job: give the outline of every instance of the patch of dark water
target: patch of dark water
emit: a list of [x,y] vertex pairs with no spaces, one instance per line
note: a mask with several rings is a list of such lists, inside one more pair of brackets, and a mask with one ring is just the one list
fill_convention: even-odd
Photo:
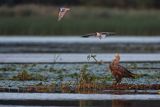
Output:
[[146,100],[80,100],[76,101],[78,100],[68,101],[46,101],[30,100],[24,100],[18,101],[10,100],[6,101],[2,100],[0,102],[0,107],[6,107],[4,106],[10,107],[8,106],[15,107],[43,107],[43,106],[47,107],[51,106],[49,107],[159,107],[160,103],[158,100],[150,100],[144,101]]

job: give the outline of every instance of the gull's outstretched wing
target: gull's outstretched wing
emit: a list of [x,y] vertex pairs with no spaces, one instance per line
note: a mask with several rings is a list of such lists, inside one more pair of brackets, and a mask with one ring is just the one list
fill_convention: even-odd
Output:
[[114,32],[101,32],[101,34],[110,35],[116,35],[116,33]]
[[92,33],[84,35],[81,37],[86,37],[87,38],[91,36],[96,36],[96,33]]

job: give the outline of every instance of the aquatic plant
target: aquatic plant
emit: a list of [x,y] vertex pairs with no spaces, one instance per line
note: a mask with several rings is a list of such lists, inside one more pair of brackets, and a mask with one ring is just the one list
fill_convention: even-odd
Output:
[[69,93],[73,92],[73,90],[71,86],[71,83],[69,82],[64,82],[66,83],[62,83],[60,87],[61,92],[65,93]]
[[28,80],[32,80],[32,76],[29,74],[28,73],[26,70],[21,71],[23,72],[18,73],[18,75],[17,76],[13,76],[12,80],[22,80],[20,81]]
[[0,80],[2,80],[7,79],[3,77],[2,73],[0,73]]
[[22,70],[24,71],[20,72],[15,76],[13,76],[11,80],[18,80],[22,81],[27,80],[44,80],[48,79],[43,76],[39,74],[29,74],[26,70]]
[[78,79],[78,82],[76,86],[76,92],[81,93],[90,93],[91,91],[92,89],[92,92],[95,88],[96,90],[98,86],[96,83],[96,76],[93,74],[89,73],[88,66],[86,63],[85,65],[83,65],[80,71]]
[[91,54],[87,56],[87,60],[90,61],[91,57],[97,64],[103,64],[103,63],[102,59],[101,61],[99,61],[96,59],[96,55],[92,54]]
[[95,78],[94,80],[93,76],[89,73],[88,69],[88,65],[87,64],[83,65],[83,66],[80,71],[79,78],[79,83],[90,83],[94,82]]
[[55,64],[60,57],[60,55],[59,54],[55,54],[53,58],[53,61]]
[[130,68],[135,69],[139,68],[138,67],[137,63],[131,63]]
[[[94,93],[101,92],[104,90],[124,90],[129,89],[127,90],[150,89],[160,89],[158,83],[159,85],[159,78],[160,80],[159,71],[159,67],[160,63],[158,62],[148,62],[146,67],[144,64],[146,63],[137,63],[137,68],[136,73],[145,75],[148,74],[147,77],[144,77],[137,79],[133,82],[131,82],[133,81],[128,79],[124,80],[122,84],[116,86],[112,86],[111,83],[113,79],[111,73],[109,72],[104,71],[104,67],[109,64],[104,65],[90,64],[91,63],[83,64],[66,64],[62,65],[57,64],[55,67],[52,66],[53,64],[29,64],[23,65],[25,64],[1,64],[0,67],[3,68],[7,67],[16,68],[16,69],[13,73],[10,69],[9,72],[1,72],[0,75],[0,79],[5,80],[7,80],[11,78],[11,82],[15,83],[17,82],[21,84],[25,81],[25,83],[30,84],[29,86],[25,84],[24,85],[24,89],[16,92],[56,92],[75,93],[73,92],[82,93]],[[125,66],[134,68],[134,63],[121,63]],[[2,86],[10,85],[10,81],[5,81],[5,84],[2,84]],[[49,85],[53,84],[50,82],[53,82],[54,87]],[[19,86],[21,88],[18,83],[17,85],[16,83],[15,87]],[[34,82],[34,84],[32,84],[32,79]],[[137,85],[137,84],[141,84],[142,85]],[[145,66],[145,70],[143,69]],[[51,71],[49,70],[51,67]],[[13,87],[11,86],[11,88],[15,88]],[[8,88],[6,91],[9,90]],[[41,81],[41,83],[38,82]],[[26,78],[29,77],[31,78]],[[141,82],[143,83],[138,83]]]
[[47,80],[47,77],[44,76],[40,74],[35,73],[37,74],[33,73],[31,74],[32,76],[32,80],[38,80],[42,81]]
[[53,83],[49,85],[45,85],[41,83],[38,84],[29,86],[26,87],[26,91],[29,92],[44,92],[42,93],[47,92],[54,92],[55,90],[55,84],[53,84]]
[[16,71],[16,65],[12,64],[14,65],[10,64],[4,64],[4,65],[0,67],[0,71],[4,72],[9,71]]

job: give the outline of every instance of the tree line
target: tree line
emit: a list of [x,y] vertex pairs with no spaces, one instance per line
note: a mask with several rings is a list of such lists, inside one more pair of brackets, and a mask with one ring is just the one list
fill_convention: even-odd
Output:
[[0,5],[4,5],[13,6],[19,4],[31,4],[29,3],[35,4],[52,5],[61,5],[59,6],[68,5],[79,5],[98,6],[110,7],[127,8],[160,8],[160,0],[0,0]]

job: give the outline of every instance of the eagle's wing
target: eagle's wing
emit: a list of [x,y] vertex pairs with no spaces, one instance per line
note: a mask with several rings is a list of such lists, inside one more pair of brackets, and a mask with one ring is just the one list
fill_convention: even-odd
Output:
[[120,71],[124,77],[132,77],[132,78],[136,75],[132,73],[129,71],[129,70],[124,67],[120,65],[118,65],[118,71]]

